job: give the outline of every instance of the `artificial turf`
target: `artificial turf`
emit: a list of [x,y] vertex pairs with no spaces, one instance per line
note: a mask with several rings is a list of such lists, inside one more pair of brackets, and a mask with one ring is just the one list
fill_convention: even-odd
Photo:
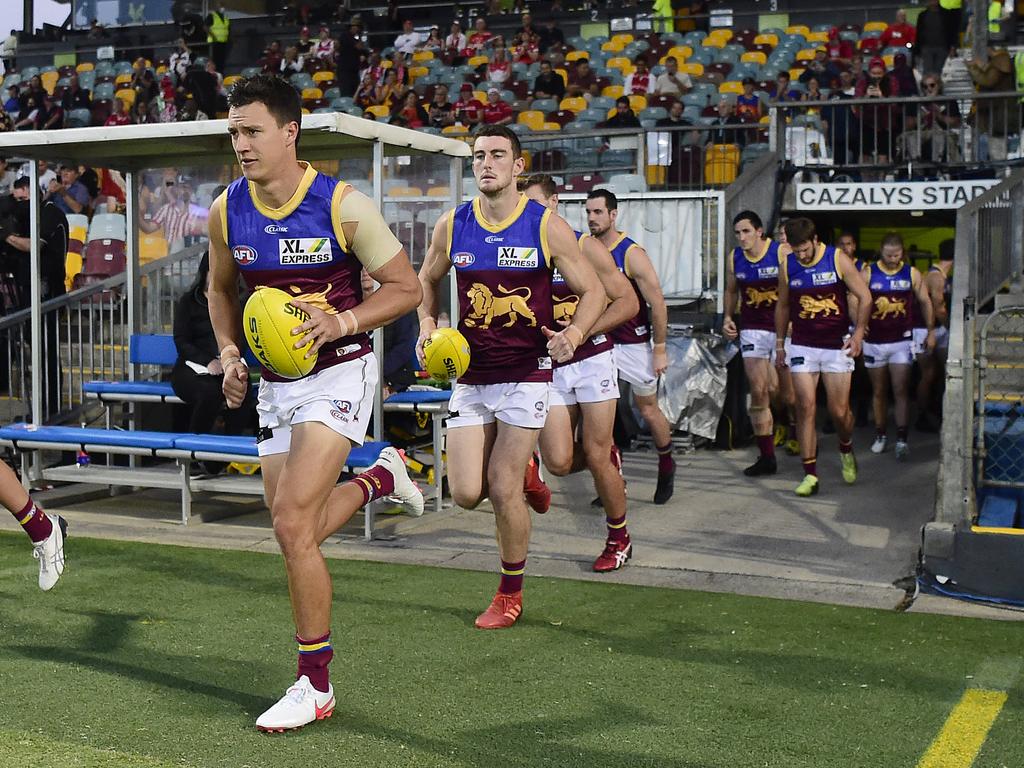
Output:
[[[71,538],[68,543],[69,568],[53,593],[43,594],[35,587],[36,569],[24,536],[1,534],[0,544],[0,766],[92,768],[386,766],[740,768],[916,765],[980,665],[1019,656],[1023,644],[1020,624],[861,609],[605,583],[527,578],[525,614],[509,631],[480,632],[471,623],[492,595],[496,576],[465,571],[330,560],[335,589],[333,682],[339,702],[333,718],[295,733],[269,736],[256,732],[253,719],[293,681],[295,649],[282,565],[279,556]],[[975,767],[1024,766],[1024,685],[1016,682]]]

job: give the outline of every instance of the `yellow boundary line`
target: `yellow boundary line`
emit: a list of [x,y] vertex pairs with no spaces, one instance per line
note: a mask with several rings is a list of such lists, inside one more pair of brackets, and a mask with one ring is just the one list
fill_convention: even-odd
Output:
[[973,763],[1007,698],[1006,692],[972,689],[965,692],[960,701],[953,710],[942,729],[918,764],[918,768],[969,768]]

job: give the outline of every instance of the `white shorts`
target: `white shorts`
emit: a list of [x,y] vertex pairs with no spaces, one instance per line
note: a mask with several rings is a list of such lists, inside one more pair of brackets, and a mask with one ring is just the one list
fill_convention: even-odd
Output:
[[743,358],[774,359],[776,336],[775,332],[759,329],[751,329],[749,330],[740,330],[739,339],[741,354]]
[[877,344],[869,342],[863,342],[863,355],[865,368],[881,368],[890,365],[909,365],[913,362],[912,343],[909,338],[901,341]]
[[616,369],[613,356],[613,349],[609,350],[569,365],[554,369],[550,395],[550,406],[567,406],[579,403],[594,403],[617,399],[619,394]]
[[289,452],[292,425],[305,422],[320,422],[345,437],[356,445],[362,445],[372,415],[374,394],[378,383],[378,366],[374,355],[368,354],[359,358],[343,362],[298,380],[278,382],[260,381],[257,406],[260,430],[257,446],[259,457]]
[[[912,353],[914,356],[926,354],[925,346],[927,335],[927,328],[914,328],[912,331]],[[935,329],[935,350],[942,350],[948,349],[949,339],[949,330],[944,326],[940,326]]]
[[849,373],[854,370],[855,360],[842,349],[827,349],[791,344],[787,353],[787,363],[792,373]]
[[543,428],[549,408],[550,383],[544,382],[520,382],[478,385],[456,382],[449,404],[450,417],[446,420],[448,428],[453,428],[488,424],[498,420],[513,426],[534,429]]
[[657,393],[658,380],[654,373],[653,358],[653,350],[648,342],[633,344],[614,344],[614,364],[618,371],[619,377],[631,384],[634,394],[641,396],[649,396]]

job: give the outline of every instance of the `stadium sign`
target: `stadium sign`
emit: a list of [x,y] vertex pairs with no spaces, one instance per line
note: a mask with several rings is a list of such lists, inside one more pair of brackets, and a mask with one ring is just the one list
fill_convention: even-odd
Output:
[[802,210],[859,210],[868,209],[899,210],[956,209],[976,198],[1000,181],[994,179],[964,181],[904,182],[852,183],[798,183],[796,191],[797,207]]

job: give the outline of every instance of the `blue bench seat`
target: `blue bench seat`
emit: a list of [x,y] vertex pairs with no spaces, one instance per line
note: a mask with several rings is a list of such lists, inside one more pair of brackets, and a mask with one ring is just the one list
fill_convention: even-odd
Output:
[[88,397],[102,401],[119,402],[124,401],[180,403],[184,402],[175,394],[171,382],[139,381],[93,381],[84,383],[82,389],[84,394]]

